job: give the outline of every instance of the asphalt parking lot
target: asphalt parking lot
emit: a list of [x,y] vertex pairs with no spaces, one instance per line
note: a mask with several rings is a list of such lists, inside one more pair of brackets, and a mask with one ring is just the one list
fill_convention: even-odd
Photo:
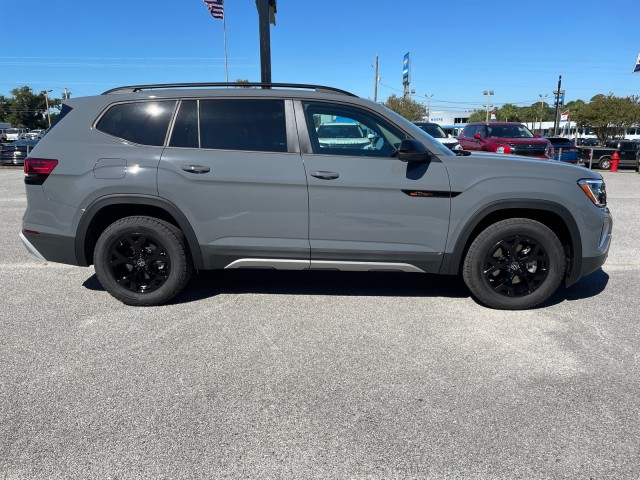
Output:
[[640,232],[640,175],[633,172],[604,173],[614,220],[614,239],[606,265],[577,284],[561,290],[541,308],[520,312],[492,311],[475,303],[460,280],[409,274],[368,274],[243,271],[200,274],[171,305],[152,308],[126,307],[108,295],[97,282],[92,269],[45,263],[28,253],[17,237],[26,203],[21,169],[0,169],[0,288],[0,478],[249,478],[270,479],[553,478],[636,479],[640,477],[640,323],[640,260],[637,237]]

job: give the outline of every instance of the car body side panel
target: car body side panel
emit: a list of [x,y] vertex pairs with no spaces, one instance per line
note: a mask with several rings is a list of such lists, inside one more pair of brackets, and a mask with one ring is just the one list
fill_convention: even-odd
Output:
[[[205,268],[223,268],[237,259],[254,257],[304,259],[309,260],[307,187],[300,153],[283,153],[251,152],[177,148],[166,148],[158,172],[159,196],[176,205],[193,227],[202,251]],[[203,173],[190,173],[189,166],[198,166],[208,170]]]
[[[606,229],[610,230],[610,214],[607,209],[596,207],[577,185],[576,178],[601,178],[598,174],[569,164],[548,161],[498,155],[485,155],[482,164],[474,164],[474,155],[466,157],[458,157],[447,162],[452,180],[452,191],[461,193],[452,199],[450,235],[446,250],[446,254],[453,254],[452,261],[446,268],[451,273],[456,273],[462,259],[463,249],[473,228],[485,215],[498,209],[528,209],[548,211],[559,215],[564,221],[572,237],[574,251],[577,257],[598,257],[608,250],[608,242],[603,243],[602,232]],[[553,166],[555,179],[548,178],[548,166]],[[525,178],[521,173],[524,168],[531,175]]]

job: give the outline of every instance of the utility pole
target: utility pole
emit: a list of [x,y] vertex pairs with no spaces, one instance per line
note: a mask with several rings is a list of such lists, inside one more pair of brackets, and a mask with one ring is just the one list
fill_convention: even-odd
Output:
[[275,24],[276,0],[256,0],[256,6],[258,11],[259,25],[260,48],[261,70],[261,83],[271,83],[271,64],[270,41],[270,23]]
[[259,23],[260,50],[261,68],[261,83],[271,83],[271,66],[270,43],[269,10],[269,4],[268,0],[256,0],[257,7],[258,11]]
[[46,106],[47,112],[48,126],[50,129],[51,125],[50,107],[49,104],[48,93],[52,92],[52,90],[43,90],[42,93],[44,93],[45,97]]
[[427,111],[427,120],[429,123],[430,119],[430,108],[431,96],[432,98],[434,94],[430,94],[432,95],[427,95],[428,102]]
[[375,67],[375,74],[374,95],[374,102],[378,103],[377,102],[377,95],[379,78],[378,73],[379,62],[379,58],[377,54],[376,56]]
[[539,128],[540,132],[539,132],[542,136],[542,129],[541,124],[543,119],[544,113],[544,99],[549,95],[545,94],[539,94],[539,96],[541,99],[541,108]]
[[561,81],[562,77],[560,74],[559,78],[557,91],[553,92],[556,96],[556,105],[554,123],[554,136],[558,135],[557,134],[558,122],[558,116],[560,105],[561,85]]
[[494,95],[494,91],[492,90],[486,91],[488,90],[484,90],[483,93],[483,95],[488,96],[487,104],[486,117],[486,121],[488,124],[489,120],[489,113],[491,100],[491,96]]

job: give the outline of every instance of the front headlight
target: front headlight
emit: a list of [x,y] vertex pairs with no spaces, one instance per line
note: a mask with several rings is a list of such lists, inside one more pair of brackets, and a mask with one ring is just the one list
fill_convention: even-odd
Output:
[[591,179],[582,179],[578,181],[578,185],[595,205],[599,207],[605,207],[607,203],[607,200],[605,184],[603,180]]

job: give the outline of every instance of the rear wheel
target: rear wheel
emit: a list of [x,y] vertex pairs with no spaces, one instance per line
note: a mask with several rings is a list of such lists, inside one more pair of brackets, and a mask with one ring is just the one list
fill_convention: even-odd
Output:
[[153,217],[137,216],[120,219],[106,228],[97,241],[94,254],[94,262],[97,278],[105,289],[113,296],[127,305],[150,306],[166,303],[181,291],[188,281],[192,272],[192,266],[186,246],[185,238],[181,230],[167,222]]
[[565,269],[565,255],[559,239],[549,228],[539,222],[524,218],[514,218],[500,221],[490,226],[480,233],[472,243],[465,258],[463,269],[463,277],[466,284],[475,297],[489,307],[500,309],[519,310],[533,307],[545,301],[556,291],[562,279]]
[[604,170],[609,170],[611,166],[611,161],[610,157],[604,157],[600,159],[598,166],[599,169]]

